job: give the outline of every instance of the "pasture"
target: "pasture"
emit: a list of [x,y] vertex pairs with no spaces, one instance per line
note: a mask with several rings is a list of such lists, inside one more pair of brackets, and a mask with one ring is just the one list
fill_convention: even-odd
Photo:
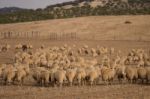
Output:
[[[19,66],[21,64],[27,63],[31,70],[31,75],[25,77],[23,85],[16,83],[19,80],[15,80],[15,83],[9,82],[5,85],[2,83],[4,82],[3,77],[1,77],[0,86],[0,99],[60,99],[120,99],[149,99],[150,85],[149,87],[150,82],[146,82],[145,80],[148,80],[147,75],[143,78],[139,78],[139,73],[136,82],[130,83],[130,79],[128,82],[128,77],[125,78],[121,84],[115,74],[114,77],[114,81],[106,81],[102,79],[103,74],[102,71],[104,65],[110,69],[115,69],[111,63],[116,63],[115,70],[118,65],[122,67],[122,61],[125,57],[127,62],[123,62],[123,66],[128,66],[140,68],[140,67],[144,68],[149,67],[150,57],[150,24],[149,20],[147,20],[150,16],[146,15],[144,16],[111,16],[89,17],[66,19],[42,21],[24,23],[10,24],[0,25],[0,33],[6,33],[10,32],[15,33],[24,33],[28,32],[29,34],[33,31],[37,31],[40,36],[36,37],[25,37],[23,36],[20,38],[16,36],[5,38],[1,35],[0,43],[0,47],[4,46],[8,44],[11,47],[8,49],[0,52],[0,64],[10,64]],[[48,70],[55,68],[55,65],[58,69],[63,70],[84,68],[85,70],[88,68],[99,68],[101,73],[97,75],[99,75],[96,79],[98,78],[98,82],[95,84],[91,84],[91,82],[86,79],[86,84],[80,85],[75,75],[73,85],[69,87],[69,80],[65,80],[62,85],[62,87],[56,86],[51,85],[51,81],[48,82],[49,86],[42,86],[37,83],[37,81],[32,78],[32,69],[39,67],[43,67]],[[49,33],[77,33],[74,39],[63,38],[61,39],[51,39]],[[16,47],[18,44],[25,45],[30,45],[33,47],[26,50],[28,51],[22,51],[22,45],[20,49]],[[59,52],[59,56],[55,59],[55,55],[52,58],[50,55],[48,60],[47,55],[54,54],[58,55]],[[139,58],[130,61],[129,57],[134,59],[135,55]],[[131,24],[126,24],[125,21],[131,21]],[[105,48],[109,51],[104,52],[100,49],[105,49]],[[104,64],[102,61],[106,59],[107,64]],[[52,61],[53,65],[50,65],[47,63]],[[26,56],[22,57],[23,53],[26,53],[27,57]],[[111,48],[114,48],[114,52],[111,52]],[[32,56],[34,58],[31,59],[27,56]],[[29,60],[35,60],[30,63],[29,64]],[[119,63],[116,62],[119,56]],[[41,61],[35,62],[39,59],[43,60]],[[59,61],[68,61],[65,63]],[[79,66],[76,66],[76,63],[79,63]],[[22,56],[17,57],[15,55],[20,55]],[[99,55],[97,51],[101,51]],[[143,80],[144,79],[144,83],[140,82]],[[142,61],[144,64],[139,63]],[[94,63],[90,62],[94,60]],[[112,84],[106,84],[110,82]],[[38,58],[36,55],[39,54]],[[60,60],[56,62],[55,60]],[[110,68],[108,65],[110,63]],[[90,75],[85,75],[88,77]],[[75,60],[73,59],[75,56]],[[56,64],[59,66],[57,67]],[[46,54],[43,53],[46,52]]]

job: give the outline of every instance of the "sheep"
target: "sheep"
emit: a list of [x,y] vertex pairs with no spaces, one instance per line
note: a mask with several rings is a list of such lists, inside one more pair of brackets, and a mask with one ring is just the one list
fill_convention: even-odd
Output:
[[13,65],[9,64],[7,65],[6,66],[3,70],[2,73],[2,78],[4,79],[4,83],[5,85],[8,84],[14,83],[14,81],[16,74],[16,70],[17,72],[16,68],[13,67]]
[[150,79],[150,67],[145,67],[147,73],[146,76],[147,83],[149,83]]
[[122,80],[125,80],[126,75],[125,71],[126,67],[125,65],[120,65],[115,67],[116,73],[116,75],[120,83],[122,83]]
[[27,51],[28,47],[25,43],[23,46],[22,44],[22,49],[23,51]]
[[89,46],[85,44],[84,43],[83,48],[88,49],[89,47]]
[[105,66],[110,67],[110,58],[109,57],[105,55],[102,59],[102,65]]
[[86,84],[85,83],[85,79],[86,75],[85,69],[80,67],[81,68],[77,68],[76,77],[75,77],[77,81],[79,86],[82,85]]
[[51,74],[51,83],[52,81],[54,85],[56,84],[60,84],[59,85],[61,88],[63,83],[66,79],[66,71],[62,70],[59,70],[55,71],[55,72]]
[[89,55],[90,51],[89,50],[84,48],[85,49],[82,49],[85,55]]
[[31,73],[32,78],[39,84],[41,83],[40,78],[41,74],[41,70],[37,68],[34,68]]
[[105,84],[107,80],[108,81],[110,85],[112,80],[113,81],[114,78],[116,74],[116,72],[114,68],[103,67],[102,66],[101,71],[102,80],[105,81]]
[[2,77],[3,71],[7,65],[5,64],[1,64],[0,67],[0,77]]
[[47,70],[43,70],[45,71],[41,71],[41,78],[40,76],[41,83],[42,87],[43,85],[48,86],[49,81],[50,77],[50,72]]
[[137,69],[138,68],[134,67],[129,66],[131,67],[127,66],[125,70],[126,76],[126,77],[130,83],[133,83],[133,80],[135,83],[138,77]]
[[15,45],[15,49],[21,49],[22,48],[22,44],[17,44],[19,45]]
[[138,79],[141,79],[142,81],[143,84],[145,79],[146,81],[147,72],[145,68],[143,67],[139,67],[138,69],[137,67]]
[[144,67],[145,63],[144,60],[140,60],[138,63],[138,67],[142,67],[140,66]]
[[101,54],[107,54],[108,53],[108,49],[105,47],[100,47],[100,49],[99,49]]
[[5,52],[9,50],[10,49],[10,45],[9,44],[5,44],[7,45],[3,45],[1,48],[1,51]]
[[29,49],[33,49],[33,46],[30,44],[28,44],[27,47]]
[[93,57],[94,57],[98,56],[95,49],[93,48],[91,48],[91,52]]
[[[86,69],[86,80],[88,80],[89,81],[91,86],[92,86],[94,82],[96,82],[96,79],[97,81],[101,74],[100,72],[100,68],[98,67],[91,67],[90,69],[89,67],[87,71]],[[96,84],[97,83],[95,83],[95,84]]]
[[31,74],[34,80],[38,82],[37,83],[41,85],[41,86],[45,85],[43,86],[48,86],[49,81],[50,77],[50,71],[49,71],[42,67],[35,67],[37,68],[33,69]]
[[22,86],[23,83],[26,76],[27,77],[28,76],[30,72],[29,65],[27,64],[20,64],[15,68],[17,69],[16,73],[16,77],[15,78],[20,85]]
[[150,60],[145,60],[144,62],[144,66],[150,66]]
[[66,77],[68,80],[71,87],[72,85],[72,84],[76,75],[76,69],[75,68],[73,69],[67,69],[66,73]]
[[77,51],[80,56],[82,53],[82,49],[80,47]]

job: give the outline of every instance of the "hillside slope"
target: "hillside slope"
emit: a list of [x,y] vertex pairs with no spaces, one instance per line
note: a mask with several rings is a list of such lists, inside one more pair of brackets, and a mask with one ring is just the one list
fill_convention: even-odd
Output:
[[[73,32],[77,33],[79,37],[83,39],[87,39],[104,40],[113,40],[111,39],[120,40],[140,40],[138,39],[146,40],[150,40],[150,19],[150,15],[144,15],[139,16],[97,16],[83,17],[77,18],[63,19],[59,19],[43,21],[28,22],[24,23],[8,24],[1,24],[0,27],[0,32],[10,32],[8,31],[17,32],[29,32],[36,31],[42,34],[43,35],[48,35],[48,33],[69,33]],[[126,21],[130,21],[131,23],[129,24],[125,23]]]
[[61,19],[79,17],[92,16],[113,15],[150,15],[150,0],[76,0],[74,1],[66,2],[58,4],[52,5],[50,5],[42,9],[41,8],[35,9],[24,9],[20,11],[10,11],[10,13],[5,13],[7,14],[1,13],[0,14],[0,24],[9,23],[27,22],[43,20],[54,19]]

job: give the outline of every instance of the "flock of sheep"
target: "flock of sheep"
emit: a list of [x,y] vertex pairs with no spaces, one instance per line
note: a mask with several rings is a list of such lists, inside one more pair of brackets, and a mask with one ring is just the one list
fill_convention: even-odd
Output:
[[[113,84],[115,80],[119,82],[117,83],[137,83],[148,84],[150,80],[150,56],[149,52],[144,50],[145,49],[131,49],[128,53],[124,55],[124,51],[118,50],[112,47],[111,48],[100,46],[94,47],[96,48],[91,48],[87,45],[84,45],[80,47],[75,46],[77,45],[68,46],[67,44],[61,45],[63,46],[45,47],[43,44],[40,48],[34,49],[32,45],[25,45],[19,44],[15,46],[16,53],[15,54],[14,63],[12,64],[1,64],[0,67],[0,73],[1,83],[6,85],[9,84],[14,84],[23,85],[25,80],[25,79],[29,77],[34,79],[38,85],[43,86],[62,86],[66,85],[70,86],[77,85],[81,86],[84,85],[90,85],[90,86],[99,84],[101,82],[104,84]],[[0,52],[7,51],[9,51],[10,47],[11,46],[7,44],[3,46],[2,45]]]

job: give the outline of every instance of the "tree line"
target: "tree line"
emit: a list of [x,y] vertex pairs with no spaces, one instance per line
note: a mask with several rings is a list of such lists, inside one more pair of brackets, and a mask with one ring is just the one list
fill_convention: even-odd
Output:
[[[124,2],[121,2],[121,0],[117,0],[117,2],[112,2],[112,0],[109,0],[111,1],[107,3],[103,6],[91,7],[89,3],[88,2],[83,5],[85,6],[81,6],[75,5],[72,7],[68,9],[61,7],[62,5],[49,6],[45,7],[47,8],[41,9],[40,8],[35,10],[29,9],[24,9],[16,12],[10,13],[1,13],[0,16],[0,23],[11,23],[22,22],[35,21],[42,20],[53,19],[68,18],[79,17],[88,16],[92,16],[109,15],[141,15],[150,14],[150,0],[128,0],[128,3]],[[71,3],[73,3],[72,1]]]

